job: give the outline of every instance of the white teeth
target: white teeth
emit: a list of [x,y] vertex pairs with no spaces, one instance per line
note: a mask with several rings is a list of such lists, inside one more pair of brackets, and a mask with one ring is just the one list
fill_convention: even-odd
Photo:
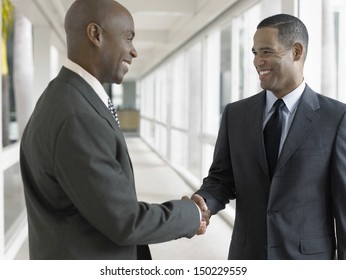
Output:
[[265,75],[270,73],[270,70],[261,70],[263,71],[259,71],[260,76],[261,75]]
[[122,64],[125,65],[128,69],[130,65],[128,65],[130,64],[125,61],[123,61]]

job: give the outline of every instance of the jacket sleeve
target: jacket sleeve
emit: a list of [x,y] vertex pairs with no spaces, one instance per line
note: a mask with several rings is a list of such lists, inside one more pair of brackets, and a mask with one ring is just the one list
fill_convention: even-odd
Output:
[[338,259],[346,259],[346,118],[345,113],[340,123],[339,129],[336,137],[335,144],[332,161],[331,172],[331,183],[332,193],[334,204],[334,211],[336,227],[337,241],[337,249]]
[[93,227],[97,229],[118,245],[132,245],[158,243],[182,237],[193,237],[197,231],[200,223],[198,209],[192,201],[178,200],[169,201],[161,204],[151,204],[143,202],[138,202],[134,184],[125,173],[122,166],[123,162],[118,161],[120,157],[131,165],[128,157],[126,148],[119,143],[118,136],[105,119],[97,118],[93,115],[85,113],[69,117],[62,125],[55,143],[54,162],[56,178],[66,196],[65,200],[69,201],[77,210]]
[[225,109],[222,117],[217,139],[214,151],[213,160],[207,177],[203,179],[203,183],[200,190],[196,192],[204,198],[212,214],[216,214],[220,210],[224,209],[226,204],[228,204],[231,199],[235,199],[236,197],[231,157],[230,152],[230,145],[228,137],[229,132],[227,114],[230,104]]

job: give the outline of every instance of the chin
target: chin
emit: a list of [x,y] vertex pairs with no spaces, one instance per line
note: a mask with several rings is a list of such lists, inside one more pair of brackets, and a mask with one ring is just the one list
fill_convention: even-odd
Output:
[[268,86],[266,86],[266,84],[261,82],[260,85],[263,90],[268,90]]
[[123,80],[123,77],[117,77],[113,79],[112,82],[113,83],[117,84],[121,84]]
[[114,82],[117,84],[121,84],[123,81],[125,75],[120,75],[116,77],[115,76]]

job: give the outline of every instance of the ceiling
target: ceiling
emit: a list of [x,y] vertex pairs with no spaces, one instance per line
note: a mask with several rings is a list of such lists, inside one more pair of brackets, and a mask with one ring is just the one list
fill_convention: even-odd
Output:
[[[206,26],[238,0],[176,0],[172,1],[160,0],[117,0],[123,5],[132,13],[135,22],[136,36],[134,42],[135,47],[138,53],[138,57],[133,61],[130,71],[126,76],[126,80],[135,80],[147,72],[161,61],[195,34]],[[12,3],[32,22],[34,26],[43,26],[50,25],[54,31],[54,36],[55,44],[61,52],[65,52],[65,34],[63,26],[64,17],[67,10],[74,0],[11,0]]]

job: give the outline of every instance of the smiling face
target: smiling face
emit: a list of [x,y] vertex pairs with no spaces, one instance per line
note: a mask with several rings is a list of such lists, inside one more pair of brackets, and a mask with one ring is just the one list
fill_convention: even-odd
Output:
[[281,98],[299,86],[303,78],[301,64],[297,55],[297,46],[287,47],[280,43],[278,35],[278,29],[270,27],[265,27],[257,29],[257,30],[254,36],[254,44],[252,49],[254,56],[254,64],[259,75],[260,82],[263,89],[272,91],[278,98]]
[[137,53],[133,45],[133,40],[135,35],[133,18],[127,11],[123,11],[108,21],[102,32],[103,39],[100,45],[99,53],[100,57],[99,66],[99,80],[103,83],[115,83],[119,84],[123,81],[124,76],[129,70],[129,66],[132,62],[133,58],[137,57]]
[[135,35],[133,18],[130,13],[124,6],[113,0],[85,0],[81,1],[74,1],[66,14],[64,23],[66,33],[68,58],[79,65],[96,78],[101,83],[115,83],[120,84],[128,71],[133,58],[137,57],[137,53],[133,45],[133,40]]

